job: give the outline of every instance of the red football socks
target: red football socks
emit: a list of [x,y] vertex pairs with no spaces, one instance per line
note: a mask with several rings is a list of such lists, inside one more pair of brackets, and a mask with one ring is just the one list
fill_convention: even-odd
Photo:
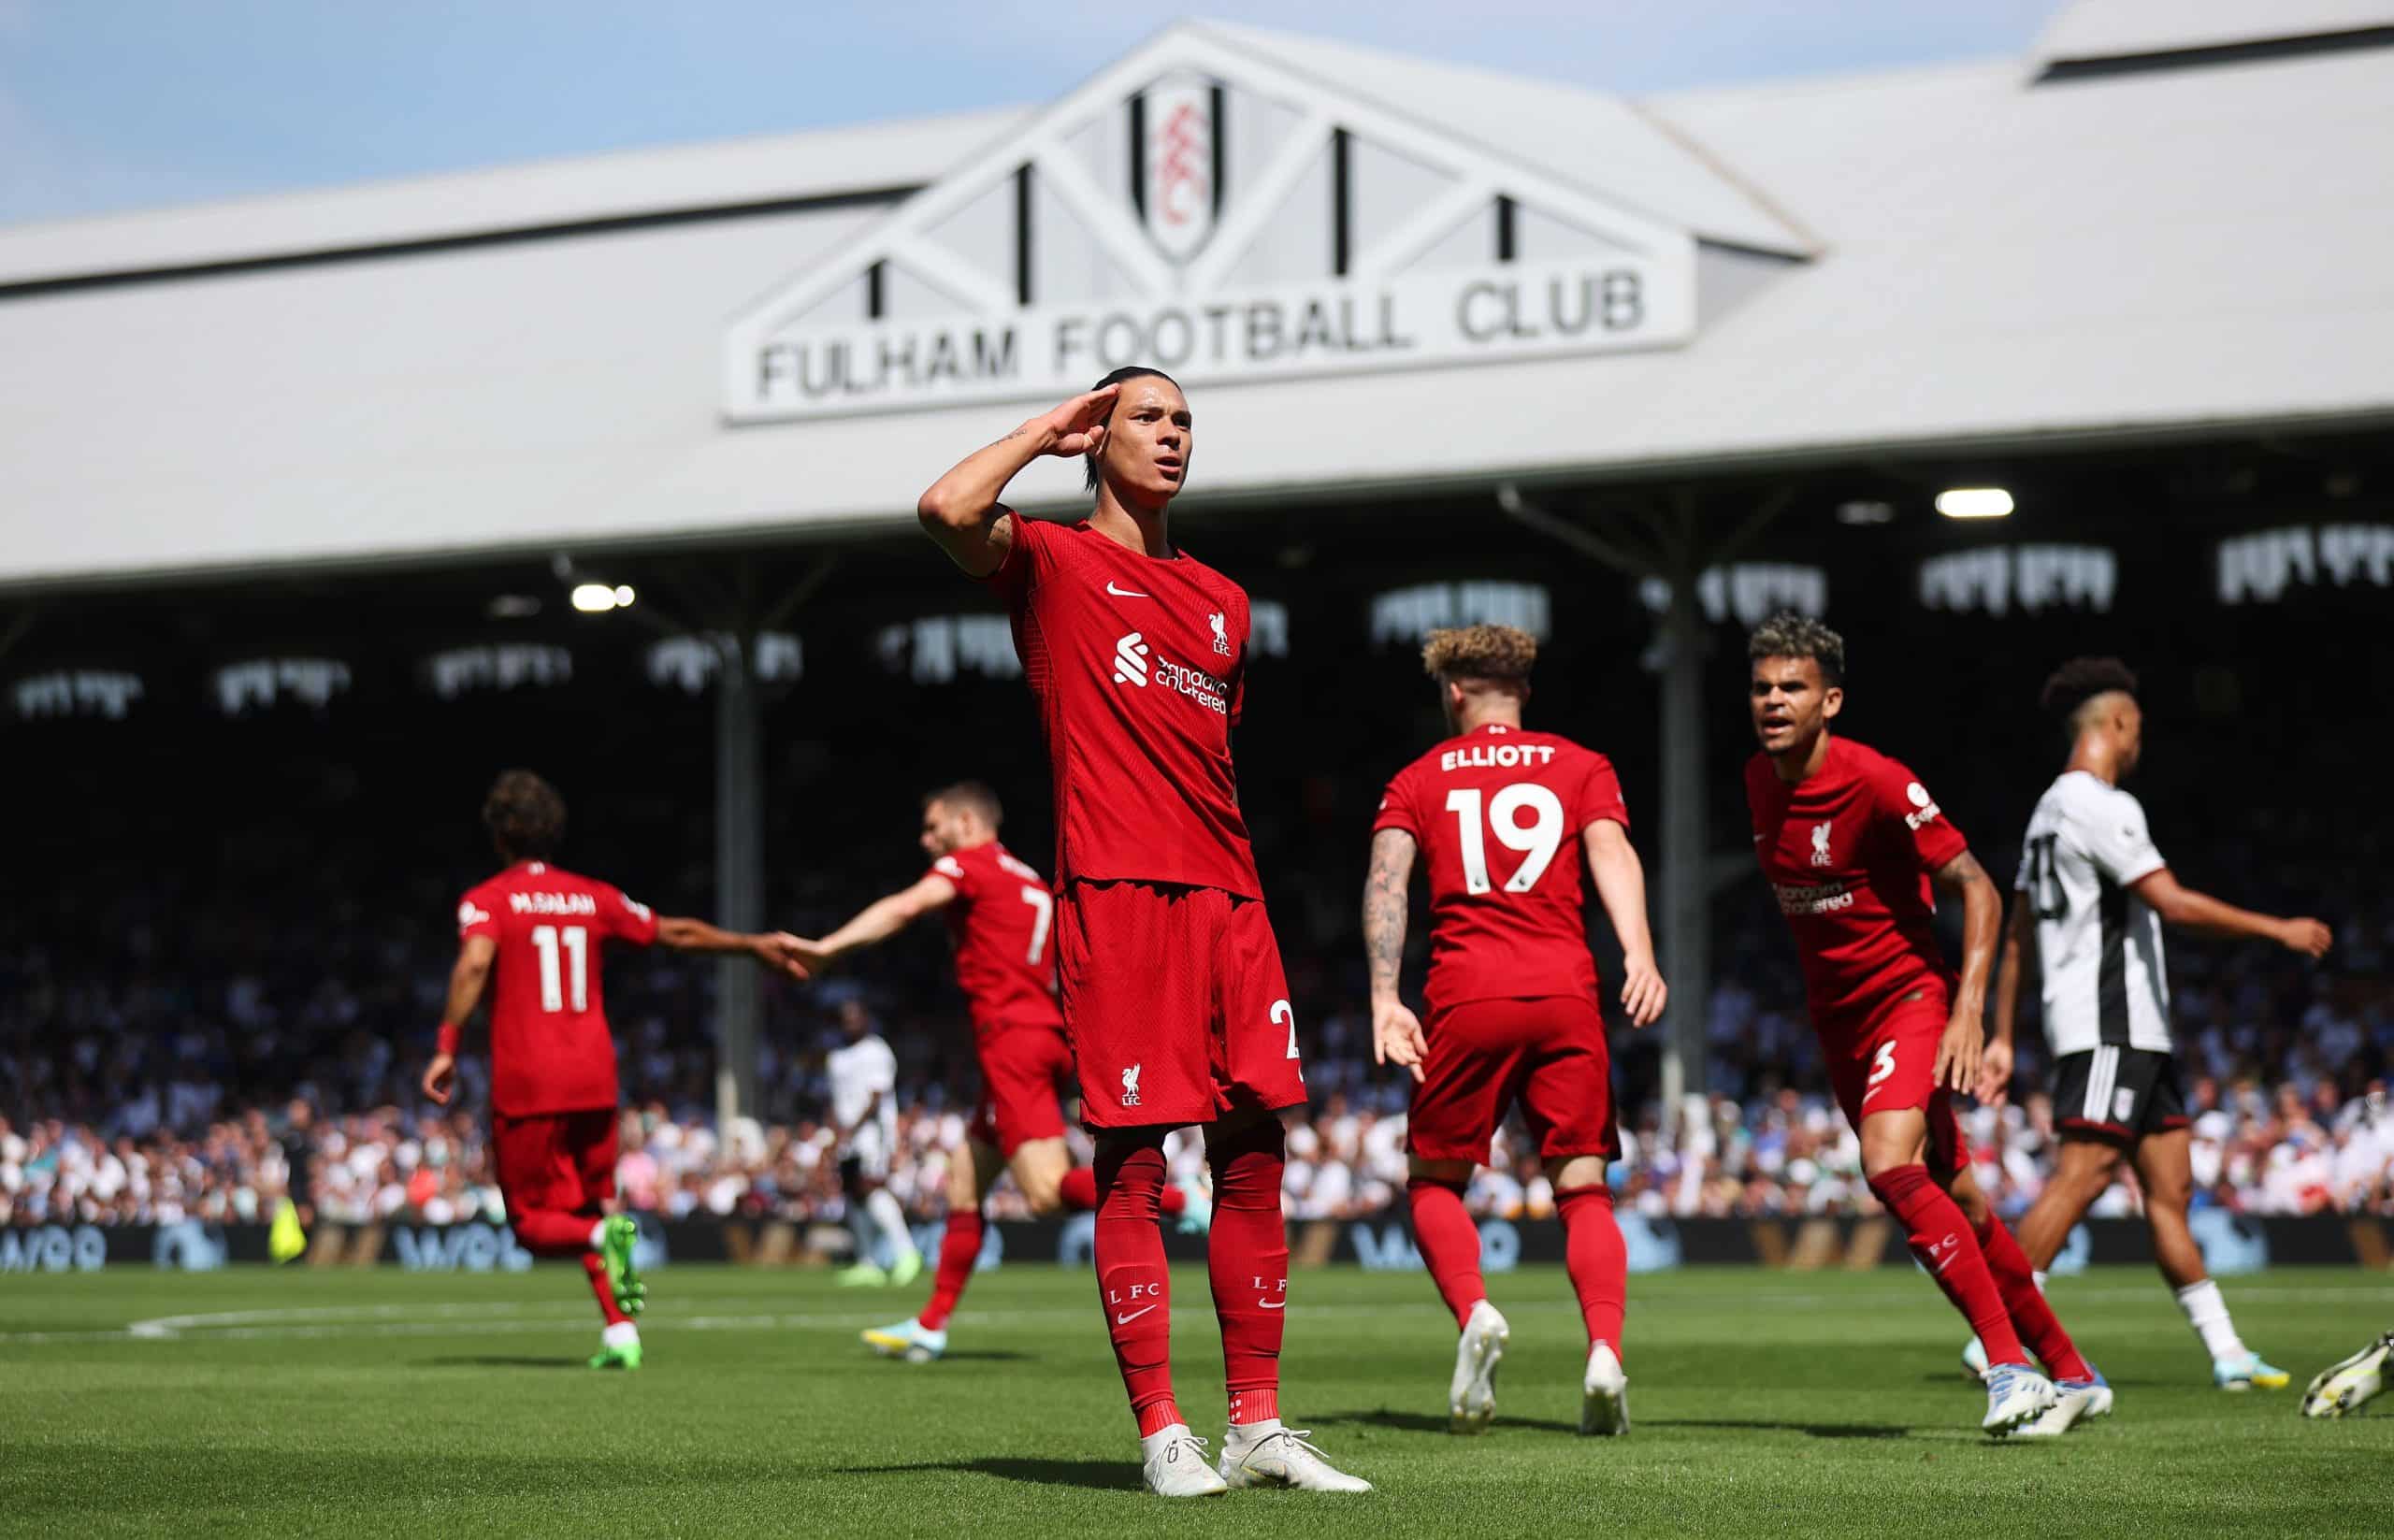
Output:
[[1990,1213],[1986,1227],[1975,1231],[1991,1274],[2017,1331],[2055,1377],[2064,1379],[2092,1379],[2093,1374],[2036,1284],[2028,1259],[2006,1226]]
[[534,1255],[552,1258],[589,1254],[592,1231],[598,1216],[587,1215],[579,1216],[555,1210],[530,1210],[511,1215],[510,1223],[518,1243]]
[[[1059,1184],[1060,1198],[1066,1212],[1093,1212],[1098,1204],[1096,1175],[1092,1167],[1077,1167],[1068,1171]],[[1161,1191],[1161,1212],[1167,1216],[1175,1216],[1186,1211],[1187,1195],[1177,1187],[1167,1185]]]
[[1289,1253],[1282,1205],[1286,1134],[1277,1117],[1267,1115],[1232,1133],[1208,1133],[1206,1156],[1213,1179],[1214,1213],[1208,1248],[1210,1281],[1222,1337],[1230,1422],[1246,1425],[1277,1418],[1278,1362],[1284,1335]]
[[586,1249],[582,1254],[581,1260],[606,1324],[612,1326],[630,1320],[616,1303],[604,1259],[599,1254]]
[[1958,1206],[1936,1183],[1925,1166],[1917,1163],[1892,1169],[1868,1180],[1873,1194],[1906,1228],[1911,1252],[1977,1332],[1992,1364],[2026,1363],[2027,1358],[1976,1238]]
[[1590,1344],[1606,1343],[1621,1357],[1626,1289],[1626,1249],[1617,1220],[1609,1187],[1602,1184],[1556,1191],[1555,1200],[1566,1234],[1566,1269],[1579,1302]]
[[984,1243],[986,1223],[978,1207],[950,1210],[938,1257],[930,1300],[916,1320],[925,1331],[942,1331],[946,1325],[973,1272]]
[[1101,1296],[1111,1341],[1142,1438],[1183,1420],[1174,1401],[1170,1371],[1169,1286],[1158,1214],[1166,1168],[1159,1133],[1155,1143],[1102,1142],[1093,1170],[1098,1189],[1093,1252]]
[[1464,1208],[1463,1185],[1413,1176],[1406,1187],[1417,1247],[1441,1296],[1462,1329],[1475,1305],[1486,1297],[1478,1232]]

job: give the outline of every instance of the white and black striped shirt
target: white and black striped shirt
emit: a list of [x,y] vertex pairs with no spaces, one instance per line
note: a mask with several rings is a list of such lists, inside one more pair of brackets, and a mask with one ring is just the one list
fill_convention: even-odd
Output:
[[2172,1051],[2160,916],[2128,890],[2132,884],[2167,865],[2149,837],[2143,810],[2135,797],[2086,771],[2062,774],[2042,796],[2029,822],[2015,889],[2035,909],[2045,1034],[2055,1057],[2087,1052],[2104,1044],[2167,1053]]

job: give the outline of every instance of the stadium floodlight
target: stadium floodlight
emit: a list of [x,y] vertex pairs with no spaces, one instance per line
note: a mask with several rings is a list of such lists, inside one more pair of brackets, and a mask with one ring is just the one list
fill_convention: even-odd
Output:
[[1956,519],[2002,518],[2014,511],[2014,501],[2008,489],[2000,487],[1965,487],[1949,489],[1940,493],[1935,499],[1935,507],[1942,516]]
[[1883,500],[1867,499],[1854,499],[1840,503],[1835,512],[1839,523],[1850,525],[1874,525],[1891,523],[1896,514],[1894,505]]
[[636,595],[634,588],[627,584],[617,584],[613,591],[613,596],[615,606],[619,608],[628,608],[635,602]]
[[584,583],[574,585],[570,593],[570,601],[576,611],[587,613],[603,613],[629,601],[630,590],[595,583]]

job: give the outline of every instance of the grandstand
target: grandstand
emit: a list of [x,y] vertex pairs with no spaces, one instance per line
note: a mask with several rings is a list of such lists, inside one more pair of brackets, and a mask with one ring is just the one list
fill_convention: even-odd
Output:
[[[1017,849],[1045,849],[1044,762],[1000,615],[913,532],[912,496],[953,454],[1099,372],[1116,316],[1167,351],[1182,313],[1206,442],[1182,535],[1257,597],[1260,660],[1238,756],[1319,1093],[1288,1198],[1307,1217],[1372,1215],[1397,1181],[1399,1087],[1369,1068],[1354,901],[1379,782],[1435,729],[1409,650],[1427,625],[1503,618],[1545,638],[1535,718],[1610,753],[1638,820],[1675,997],[1665,1027],[1618,1044],[1634,1205],[1659,1216],[1855,1213],[1869,1203],[1817,1072],[1788,954],[1739,838],[1741,628],[1782,603],[1829,614],[1853,644],[1852,728],[1915,763],[2000,877],[2056,751],[2032,698],[2050,664],[2082,650],[2124,654],[2148,680],[2155,833],[2186,878],[2325,915],[2339,936],[2332,967],[2182,946],[2177,1012],[2199,1089],[2203,1186],[2231,1212],[2394,1211],[2381,1091],[2394,1031],[2371,731],[2394,563],[2394,315],[2382,279],[2386,33],[2297,5],[2218,36],[2159,6],[2072,8],[2029,59],[1627,101],[1244,28],[1174,28],[1060,101],[1031,108],[0,231],[0,669],[21,818],[0,940],[0,1223],[252,1221],[282,1187],[341,1222],[488,1210],[471,1119],[430,1118],[411,1089],[438,1013],[449,909],[485,860],[471,809],[495,768],[539,765],[574,802],[573,858],[660,904],[808,929],[911,871],[915,795],[965,773],[999,786]],[[901,1048],[915,1157],[897,1185],[928,1216],[970,1083],[962,1026],[926,933],[811,991],[643,961],[617,968],[612,1002],[639,1125],[626,1186],[661,1215],[829,1216],[840,1202],[818,1155],[820,1049],[831,1002],[860,991]],[[1145,81],[1211,79],[1218,229],[1193,257],[1148,244],[1129,137]],[[2034,1193],[2048,1115],[2033,1099],[1980,1129],[2007,1205]],[[974,332],[1017,338],[1019,369],[941,374],[930,358]],[[1643,296],[1590,334],[1555,310],[1583,280]],[[1483,1180],[1484,1212],[1537,1212],[1538,1176],[1523,1162]],[[1940,492],[2003,488],[2008,518],[1940,517]],[[1300,357],[1296,338],[1318,303],[1342,345]],[[1070,506],[1062,477],[1028,481],[1036,511]],[[577,587],[632,598],[585,612]]]

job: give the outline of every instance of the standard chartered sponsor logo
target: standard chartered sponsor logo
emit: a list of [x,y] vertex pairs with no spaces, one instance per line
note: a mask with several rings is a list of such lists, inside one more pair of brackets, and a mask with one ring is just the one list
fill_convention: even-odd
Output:
[[1113,682],[1145,687],[1152,679],[1218,713],[1227,715],[1228,684],[1220,679],[1165,657],[1156,656],[1141,632],[1133,631],[1118,640],[1112,659]]
[[1819,885],[1773,885],[1779,906],[1784,915],[1816,915],[1852,907],[1856,898],[1841,882]]
[[1147,660],[1151,649],[1143,642],[1143,632],[1132,631],[1118,639],[1116,644],[1113,679],[1116,684],[1130,684],[1144,687],[1148,682],[1149,667]]

